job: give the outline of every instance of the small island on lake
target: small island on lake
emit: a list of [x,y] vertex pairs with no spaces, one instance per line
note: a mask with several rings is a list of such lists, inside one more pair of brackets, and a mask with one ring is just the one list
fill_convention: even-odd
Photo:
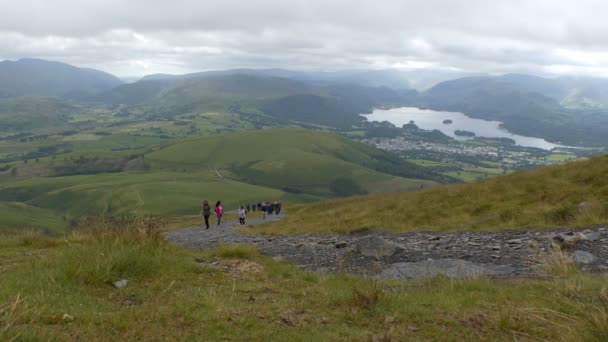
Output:
[[452,124],[453,122],[452,120],[448,119],[444,120],[443,119],[443,124]]
[[473,132],[462,130],[457,130],[453,133],[457,136],[464,137],[474,137],[477,135]]

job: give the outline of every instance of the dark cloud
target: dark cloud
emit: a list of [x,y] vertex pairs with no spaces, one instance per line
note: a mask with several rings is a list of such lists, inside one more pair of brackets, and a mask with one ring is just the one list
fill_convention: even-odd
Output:
[[181,73],[202,70],[241,67],[277,67],[331,70],[357,68],[429,68],[489,72],[521,72],[584,74],[608,76],[608,23],[603,17],[608,10],[608,2],[589,0],[570,1],[528,0],[493,1],[481,0],[365,0],[361,1],[281,0],[222,1],[178,0],[170,2],[158,0],[54,0],[0,0],[2,15],[0,22],[0,60],[27,57],[48,58],[109,71],[121,75],[140,75],[159,72]]

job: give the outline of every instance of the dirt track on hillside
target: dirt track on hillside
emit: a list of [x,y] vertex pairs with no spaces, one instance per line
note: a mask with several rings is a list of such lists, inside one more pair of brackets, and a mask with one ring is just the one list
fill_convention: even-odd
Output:
[[[360,232],[347,235],[316,234],[310,235],[266,236],[241,233],[238,228],[238,222],[227,222],[218,227],[214,225],[209,229],[199,226],[170,231],[166,235],[168,240],[181,246],[196,249],[205,249],[225,244],[255,245],[263,254],[279,259],[288,261],[306,269],[321,272],[347,272],[371,277],[405,279],[414,279],[442,275],[458,278],[482,275],[490,276],[543,275],[543,257],[557,247],[567,247],[568,252],[583,271],[608,273],[608,227],[598,227],[580,230],[564,229],[532,229],[503,232],[428,232],[392,233],[377,231]],[[257,225],[282,219],[283,214],[277,217],[273,215],[264,220],[260,218],[249,220],[248,225],[240,229],[255,231]]]

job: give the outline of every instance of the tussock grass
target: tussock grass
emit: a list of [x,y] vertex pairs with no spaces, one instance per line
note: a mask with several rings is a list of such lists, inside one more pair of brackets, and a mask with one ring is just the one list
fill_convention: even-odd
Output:
[[352,304],[356,307],[361,308],[367,310],[371,310],[375,308],[380,304],[384,297],[384,291],[378,283],[376,282],[370,284],[366,282],[361,286],[354,288],[352,292]]
[[[32,257],[0,275],[0,340],[318,340],[443,340],[447,337],[457,340],[603,340],[605,332],[606,277],[580,274],[537,280],[526,279],[498,280],[485,279],[453,280],[442,277],[414,282],[374,281],[351,275],[323,275],[304,271],[291,265],[261,256],[253,249],[240,246],[225,246],[209,251],[191,251],[178,248],[156,238],[149,221],[110,219],[88,221],[92,228],[77,230],[50,247],[45,258]],[[235,265],[226,271],[195,262],[201,257],[207,260],[220,259],[220,265]],[[2,243],[1,248],[23,247],[19,238]],[[109,282],[127,278],[128,286],[118,289]],[[254,272],[236,266],[247,262],[258,265]],[[125,222],[129,227],[111,227]]]
[[608,155],[594,157],[588,160],[571,162],[563,165],[543,168],[489,179],[473,183],[444,186],[421,191],[355,197],[292,207],[288,208],[289,216],[284,221],[257,228],[264,233],[303,233],[326,232],[346,233],[364,229],[380,229],[394,231],[414,231],[427,230],[434,231],[457,230],[501,230],[533,226],[534,227],[585,226],[608,223],[608,180],[605,176],[608,172]]
[[210,256],[218,258],[239,259],[254,259],[259,257],[259,253],[256,248],[251,246],[233,245],[222,245],[213,250]]
[[544,267],[545,272],[549,275],[554,276],[568,276],[576,274],[578,272],[578,268],[575,262],[571,256],[566,252],[560,249],[561,250],[553,250],[545,254],[541,257],[541,261]]

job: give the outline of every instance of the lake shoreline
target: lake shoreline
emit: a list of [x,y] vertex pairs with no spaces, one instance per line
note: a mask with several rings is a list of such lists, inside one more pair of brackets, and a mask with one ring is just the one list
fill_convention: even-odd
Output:
[[[426,109],[414,107],[398,107],[389,109],[374,109],[371,113],[365,114],[361,114],[365,119],[371,122],[379,122],[386,121],[398,127],[400,127],[413,121],[415,125],[424,130],[439,130],[444,134],[460,141],[473,139],[473,136],[460,136],[455,133],[457,131],[465,131],[474,133],[475,137],[484,138],[507,138],[513,140],[517,146],[538,148],[549,151],[558,148],[569,148],[569,146],[564,146],[559,144],[553,143],[541,138],[518,135],[507,130],[503,127],[502,122],[485,120],[474,118],[460,112],[437,111],[430,109]],[[445,124],[446,121],[450,121],[450,124]]]

